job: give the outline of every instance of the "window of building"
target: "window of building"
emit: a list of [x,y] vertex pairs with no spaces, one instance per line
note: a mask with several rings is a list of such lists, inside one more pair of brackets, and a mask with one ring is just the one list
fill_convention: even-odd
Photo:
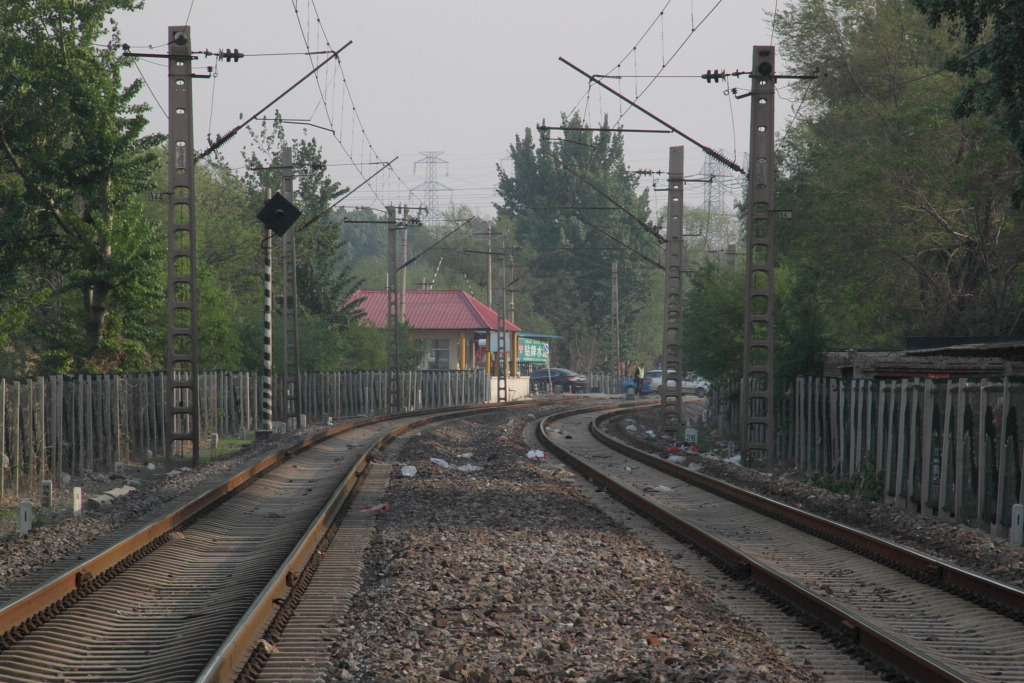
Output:
[[430,340],[430,344],[427,355],[427,369],[450,369],[450,340],[447,338]]

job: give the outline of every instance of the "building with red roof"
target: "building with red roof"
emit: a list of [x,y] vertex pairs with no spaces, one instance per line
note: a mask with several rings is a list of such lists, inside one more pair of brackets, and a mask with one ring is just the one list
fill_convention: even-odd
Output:
[[[459,369],[484,368],[496,373],[498,313],[462,290],[406,290],[404,297],[404,317],[411,330],[412,341],[423,340],[428,345],[420,368],[427,369]],[[362,323],[377,328],[386,328],[388,315],[388,292],[384,290],[357,290],[352,299],[364,299],[358,308],[365,314]],[[510,369],[516,368],[515,357],[519,327],[506,319],[506,348],[510,356]]]

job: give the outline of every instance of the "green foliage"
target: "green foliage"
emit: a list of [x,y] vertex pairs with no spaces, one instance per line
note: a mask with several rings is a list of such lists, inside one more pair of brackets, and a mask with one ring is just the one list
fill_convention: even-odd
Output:
[[295,231],[297,292],[300,305],[307,313],[321,317],[332,327],[342,331],[359,317],[353,305],[345,303],[361,284],[343,261],[344,242],[341,237],[341,226],[331,208],[331,203],[346,191],[327,175],[321,149],[314,138],[286,140],[283,123],[278,112],[271,126],[264,122],[259,133],[253,133],[253,150],[245,154],[249,168],[244,178],[254,194],[260,195],[264,188],[283,187],[282,150],[285,145],[292,147],[292,160],[295,170],[293,203],[304,213],[291,229]]
[[[585,371],[613,369],[614,351],[611,347],[611,263],[618,260],[620,330],[634,331],[654,292],[652,285],[660,256],[659,241],[644,228],[649,215],[646,193],[637,194],[637,180],[624,165],[622,134],[610,129],[606,119],[600,132],[564,130],[564,140],[553,140],[543,137],[536,143],[530,128],[511,145],[512,173],[499,169],[498,193],[504,203],[497,208],[507,230],[506,237],[516,243],[517,276],[521,276],[519,287],[532,302],[532,313],[541,317],[563,338],[553,346],[554,362]],[[572,128],[587,127],[579,115],[563,116],[563,125]],[[637,357],[640,351],[634,346],[621,349],[622,357]],[[611,196],[625,211],[617,207],[602,195]]]
[[[743,273],[719,265],[710,259],[699,266],[693,278],[683,316],[683,356],[686,367],[706,377],[721,380],[738,377],[742,369],[743,351],[743,326],[745,295],[745,278]],[[828,333],[831,317],[826,302],[806,281],[798,279],[791,269],[778,266],[775,273],[775,302],[774,367],[777,388],[783,388],[799,374],[813,374],[818,371],[825,352],[833,342]]]
[[884,471],[875,472],[875,459],[869,452],[863,460],[859,471],[849,477],[842,477],[819,473],[812,473],[808,478],[808,483],[813,486],[849,496],[861,501],[876,502],[881,502],[884,497],[886,475]]
[[687,368],[709,378],[722,379],[738,376],[742,370],[744,299],[745,276],[739,271],[722,268],[710,261],[706,261],[697,268],[692,280],[687,300],[684,305],[682,346],[684,362]]
[[[160,245],[152,225],[142,218],[140,197],[150,189],[151,170],[157,162],[158,137],[141,135],[145,125],[144,108],[131,103],[142,82],[121,86],[120,72],[131,60],[119,54],[119,37],[106,26],[107,17],[115,11],[137,8],[131,0],[110,0],[73,4],[52,0],[9,6],[0,18],[0,131],[0,191],[4,196],[0,230],[6,248],[0,252],[0,312],[5,321],[4,334],[16,344],[17,364],[29,372],[49,372],[46,357],[61,358],[60,367],[102,364],[110,354],[137,353],[134,319],[152,307]],[[108,38],[110,49],[94,47]]]
[[801,314],[806,324],[839,347],[898,347],[908,335],[995,335],[1020,333],[1021,266],[1024,261],[1024,233],[1018,228],[1022,215],[1011,207],[1009,193],[1019,168],[991,118],[954,121],[947,112],[963,81],[937,69],[954,48],[945,33],[931,29],[907,0],[822,2],[792,4],[776,18],[780,49],[795,72],[828,74],[816,80],[798,82],[803,115],[788,131],[779,149],[780,169],[776,205],[794,210],[794,220],[777,223],[777,262],[799,275],[794,287],[815,303]]
[[945,67],[967,79],[952,105],[953,115],[961,119],[977,114],[996,117],[1002,131],[1011,142],[1016,156],[1017,174],[1013,194],[1015,206],[1024,208],[1024,172],[1019,163],[1024,156],[1024,103],[1020,95],[1024,90],[1024,73],[1021,69],[1021,56],[1024,52],[1024,4],[1002,0],[912,0],[914,5],[924,13],[932,27],[945,22],[951,35],[962,40],[955,53],[947,56]]

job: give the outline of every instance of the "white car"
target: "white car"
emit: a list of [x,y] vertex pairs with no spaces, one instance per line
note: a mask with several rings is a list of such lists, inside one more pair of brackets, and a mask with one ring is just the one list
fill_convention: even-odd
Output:
[[[700,376],[693,373],[685,373],[680,384],[681,394],[686,395],[690,394],[695,395],[699,398],[704,398],[710,389],[710,382]],[[670,376],[666,379],[670,387],[675,382],[675,378]]]

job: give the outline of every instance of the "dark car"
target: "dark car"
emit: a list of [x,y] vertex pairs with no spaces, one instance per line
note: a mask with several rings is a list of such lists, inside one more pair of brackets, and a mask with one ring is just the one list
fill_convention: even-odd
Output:
[[588,385],[588,379],[584,374],[562,368],[541,368],[530,373],[530,393],[546,392],[559,393],[586,393]]

